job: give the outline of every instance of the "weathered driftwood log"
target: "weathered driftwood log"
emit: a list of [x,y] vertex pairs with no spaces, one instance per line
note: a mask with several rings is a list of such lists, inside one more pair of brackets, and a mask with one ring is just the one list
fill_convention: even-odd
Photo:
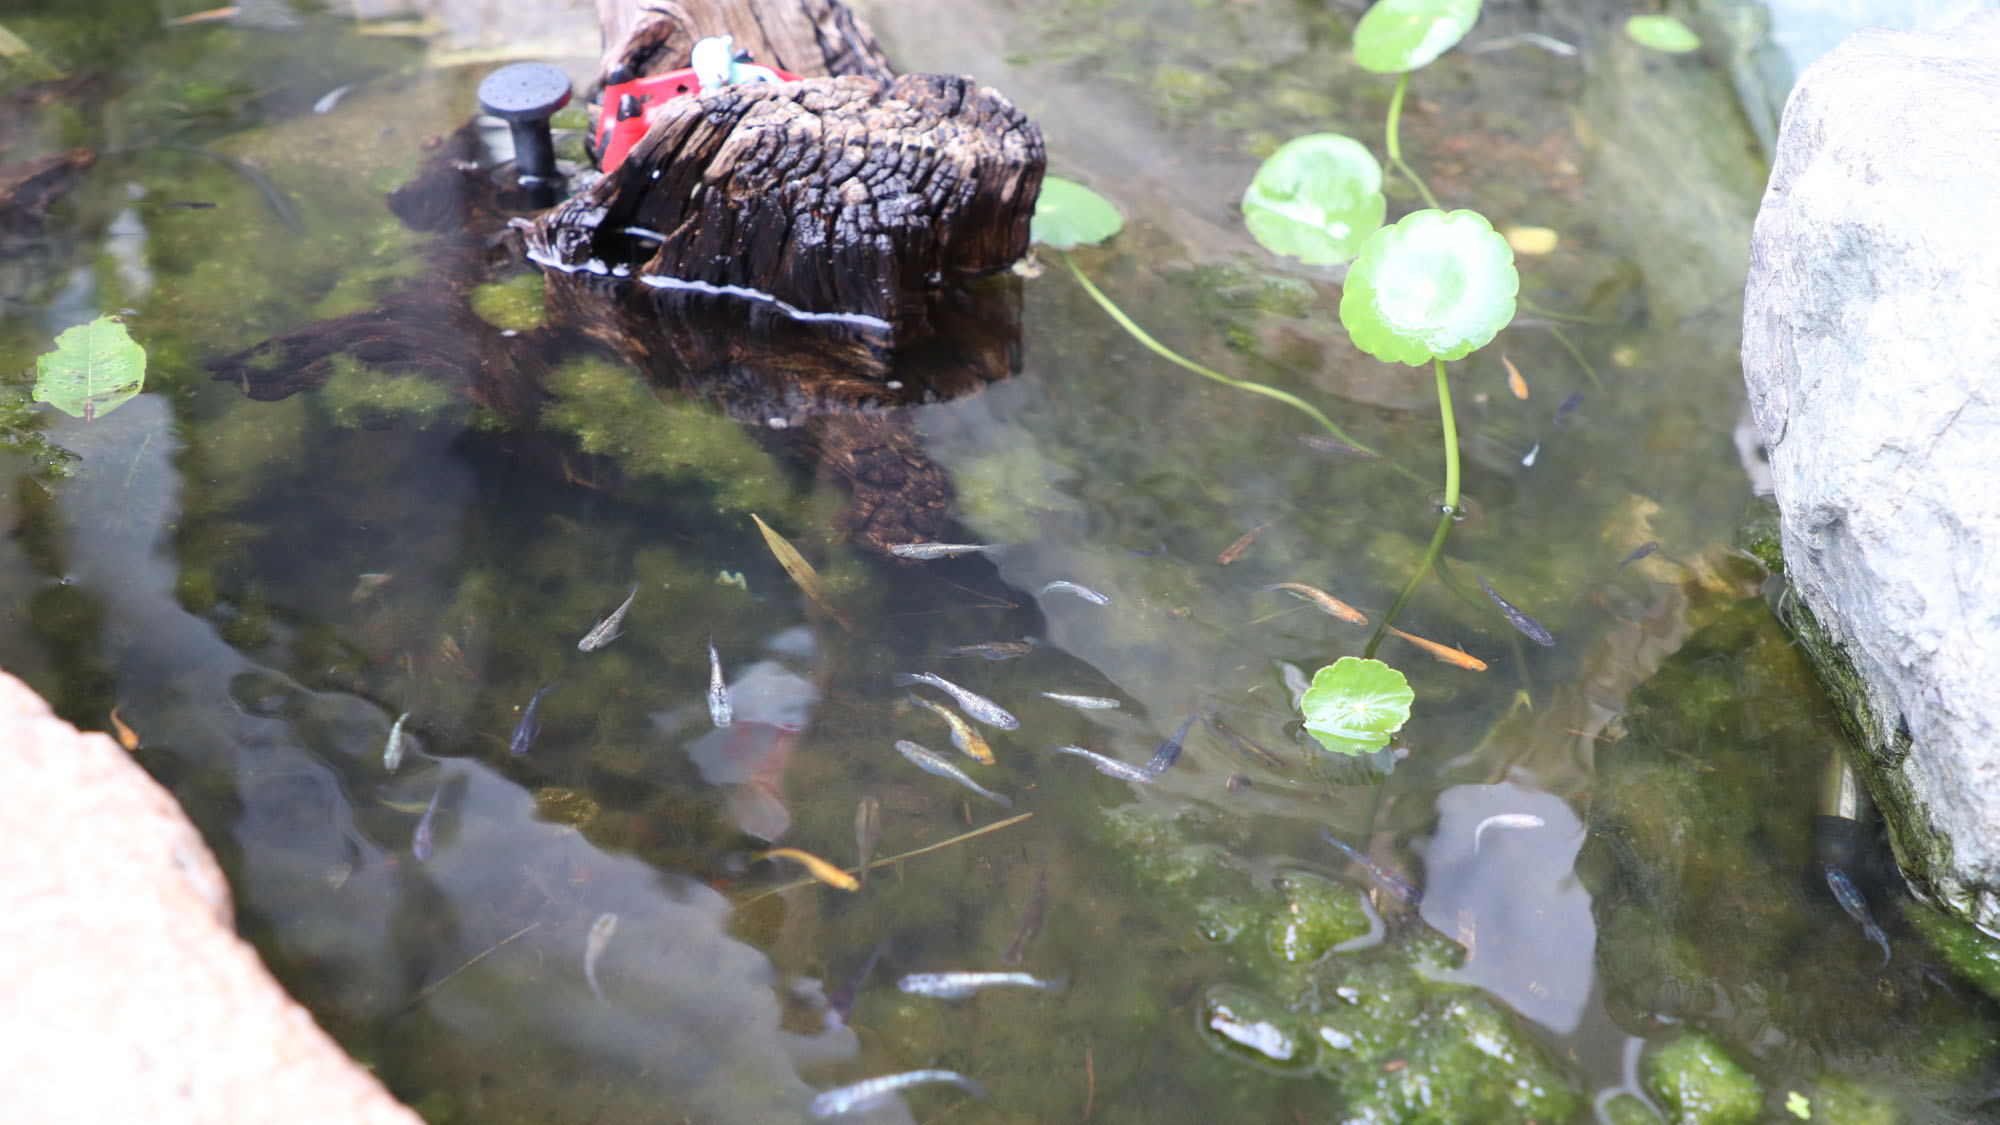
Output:
[[0,167],[0,232],[14,231],[40,223],[50,206],[73,188],[96,161],[98,155],[88,148],[75,148],[65,152]]
[[606,75],[621,67],[637,78],[687,66],[694,43],[705,37],[731,35],[737,48],[748,50],[757,61],[803,77],[859,75],[886,80],[894,74],[867,24],[836,0],[802,0],[781,4],[734,0],[599,0],[598,9],[605,50],[600,73]]

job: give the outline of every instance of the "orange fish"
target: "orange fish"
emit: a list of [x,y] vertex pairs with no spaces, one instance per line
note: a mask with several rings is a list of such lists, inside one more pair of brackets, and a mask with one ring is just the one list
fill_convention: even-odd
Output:
[[1439,661],[1475,671],[1485,671],[1489,667],[1486,663],[1458,648],[1446,646],[1408,633],[1389,625],[1387,631],[1422,648]]
[[1324,591],[1302,583],[1288,581],[1274,584],[1264,588],[1268,590],[1284,589],[1310,601],[1325,612],[1351,624],[1363,626],[1368,625],[1368,618],[1357,610]]
[[1525,380],[1516,366],[1503,353],[1501,360],[1506,370],[1509,389],[1518,400],[1525,400],[1529,398],[1529,389]]
[[860,883],[856,878],[822,858],[796,848],[780,847],[757,853],[754,858],[759,861],[772,858],[789,858],[805,866],[813,877],[836,888],[851,892],[860,890]]
[[120,718],[118,706],[114,705],[110,712],[109,718],[118,743],[129,751],[136,751],[140,746],[141,742],[139,734]]
[[1217,558],[1218,565],[1228,566],[1239,558],[1259,534],[1275,524],[1281,517],[1277,517],[1252,529],[1223,551]]

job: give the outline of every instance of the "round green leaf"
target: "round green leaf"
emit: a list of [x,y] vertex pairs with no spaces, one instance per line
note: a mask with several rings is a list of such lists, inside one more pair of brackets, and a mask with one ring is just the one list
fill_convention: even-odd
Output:
[[1355,346],[1383,361],[1419,365],[1436,359],[1455,360],[1490,341],[1513,317],[1519,282],[1510,245],[1476,211],[1416,211],[1375,233],[1362,248],[1345,281],[1339,314]]
[[1114,236],[1122,227],[1122,218],[1114,205],[1097,193],[1075,182],[1052,176],[1044,178],[1031,223],[1031,239],[1057,249],[1068,249],[1078,245],[1092,245]]
[[1375,73],[1394,74],[1421,68],[1458,43],[1476,22],[1481,0],[1379,0],[1357,23],[1353,38],[1354,57],[1360,66]]
[[89,422],[107,413],[139,393],[145,377],[146,354],[120,321],[106,314],[89,323],[72,327],[57,335],[54,351],[38,358],[33,398]]
[[1700,48],[1700,39],[1684,22],[1670,15],[1640,15],[1629,18],[1624,28],[1627,36],[1642,46],[1667,53],[1688,53]]
[[1242,204],[1248,229],[1265,248],[1317,265],[1335,265],[1354,257],[1367,237],[1380,227],[1387,205],[1381,191],[1382,168],[1365,146],[1350,138],[1333,134],[1313,134],[1288,141],[1265,161],[1246,190]]
[[1408,719],[1414,695],[1402,673],[1377,660],[1345,657],[1318,671],[1301,702],[1306,727],[1330,752],[1357,755],[1379,750]]

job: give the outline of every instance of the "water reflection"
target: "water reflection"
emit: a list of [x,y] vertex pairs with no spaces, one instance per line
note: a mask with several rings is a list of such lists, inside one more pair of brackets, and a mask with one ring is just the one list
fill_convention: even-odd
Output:
[[[392,1087],[429,1088],[443,1069],[477,1068],[484,1100],[553,1112],[581,1097],[640,1108],[670,1105],[691,1116],[759,1121],[798,1118],[812,1093],[797,1068],[852,1058],[857,1043],[846,1028],[806,1036],[782,1030],[771,963],[723,930],[729,902],[702,882],[598,849],[569,827],[540,821],[533,795],[478,760],[418,758],[393,778],[379,772],[381,742],[391,715],[348,693],[313,691],[244,657],[175,600],[175,562],[158,548],[179,503],[172,418],[164,397],[145,394],[94,425],[58,425],[56,435],[83,460],[60,496],[69,581],[103,606],[105,655],[127,714],[144,735],[151,767],[179,780],[178,793],[232,870],[246,929],[261,937],[290,983],[334,1029],[421,1023],[448,1033],[426,1058],[380,1057],[373,1062]],[[758,683],[803,684],[774,664],[752,668],[741,701],[751,725],[800,719],[798,691],[764,713]],[[605,911],[619,915],[618,933],[596,968],[610,1001],[594,997],[582,973],[590,922]],[[413,812],[439,793],[434,852],[426,862],[412,855]],[[895,1106],[877,1119],[907,1119]]]

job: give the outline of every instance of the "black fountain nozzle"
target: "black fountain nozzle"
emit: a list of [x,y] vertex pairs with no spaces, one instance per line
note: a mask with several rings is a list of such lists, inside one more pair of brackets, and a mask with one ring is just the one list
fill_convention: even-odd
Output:
[[483,111],[508,122],[514,147],[517,176],[544,206],[553,204],[559,178],[549,118],[570,101],[571,83],[565,71],[545,63],[518,63],[496,70],[483,79],[476,92]]

